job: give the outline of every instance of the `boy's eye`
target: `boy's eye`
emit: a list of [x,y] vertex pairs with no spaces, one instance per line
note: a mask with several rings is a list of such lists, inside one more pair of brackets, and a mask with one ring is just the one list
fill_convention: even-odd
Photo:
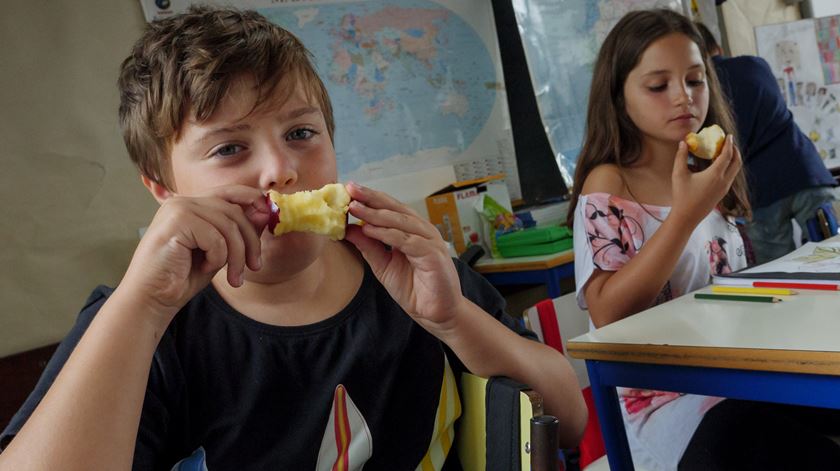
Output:
[[315,136],[317,132],[311,129],[307,128],[299,128],[292,131],[288,134],[287,139],[292,140],[306,140],[311,138]]
[[235,155],[243,150],[243,146],[236,144],[224,144],[216,149],[213,153],[213,156],[223,157],[222,158],[234,156]]

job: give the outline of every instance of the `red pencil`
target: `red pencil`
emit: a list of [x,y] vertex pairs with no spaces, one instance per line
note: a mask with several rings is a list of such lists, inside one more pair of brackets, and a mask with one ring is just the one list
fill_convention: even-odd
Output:
[[808,290],[822,290],[835,291],[840,290],[837,284],[804,283],[790,282],[777,282],[757,281],[752,283],[754,287],[781,288],[801,289]]

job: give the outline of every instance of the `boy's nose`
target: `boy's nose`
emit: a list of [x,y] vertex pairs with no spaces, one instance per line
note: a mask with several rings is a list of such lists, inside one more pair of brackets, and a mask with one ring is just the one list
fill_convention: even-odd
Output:
[[260,178],[260,188],[280,190],[282,188],[292,185],[297,181],[298,177],[296,169],[293,160],[285,156],[278,152],[272,152],[270,155],[266,156],[262,172]]

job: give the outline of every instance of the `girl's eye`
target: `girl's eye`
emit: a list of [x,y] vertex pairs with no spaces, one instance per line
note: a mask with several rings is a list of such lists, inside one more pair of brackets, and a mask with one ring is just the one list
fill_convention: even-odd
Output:
[[306,128],[299,128],[290,132],[287,137],[288,140],[306,140],[310,139],[318,133],[312,129]]
[[689,80],[688,83],[690,86],[695,87],[703,86],[705,84],[705,80],[699,79],[701,80]]
[[661,84],[663,85],[653,86],[649,86],[648,89],[653,92],[659,92],[663,91],[667,88],[667,84]]
[[243,146],[236,144],[224,144],[216,149],[212,156],[216,157],[227,158],[234,156],[243,150]]

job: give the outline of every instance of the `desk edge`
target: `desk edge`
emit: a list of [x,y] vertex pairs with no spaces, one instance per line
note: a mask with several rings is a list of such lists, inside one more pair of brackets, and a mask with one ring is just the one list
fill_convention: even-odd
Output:
[[840,375],[840,352],[733,348],[711,347],[696,347],[661,345],[650,345],[578,342],[570,341],[567,345],[567,351],[570,356],[577,359],[689,366],[795,373]]
[[574,251],[560,252],[558,256],[548,260],[524,262],[517,262],[512,257],[510,262],[503,265],[486,265],[482,266],[478,265],[474,266],[475,271],[482,273],[515,272],[530,270],[545,270],[569,263],[574,261]]

